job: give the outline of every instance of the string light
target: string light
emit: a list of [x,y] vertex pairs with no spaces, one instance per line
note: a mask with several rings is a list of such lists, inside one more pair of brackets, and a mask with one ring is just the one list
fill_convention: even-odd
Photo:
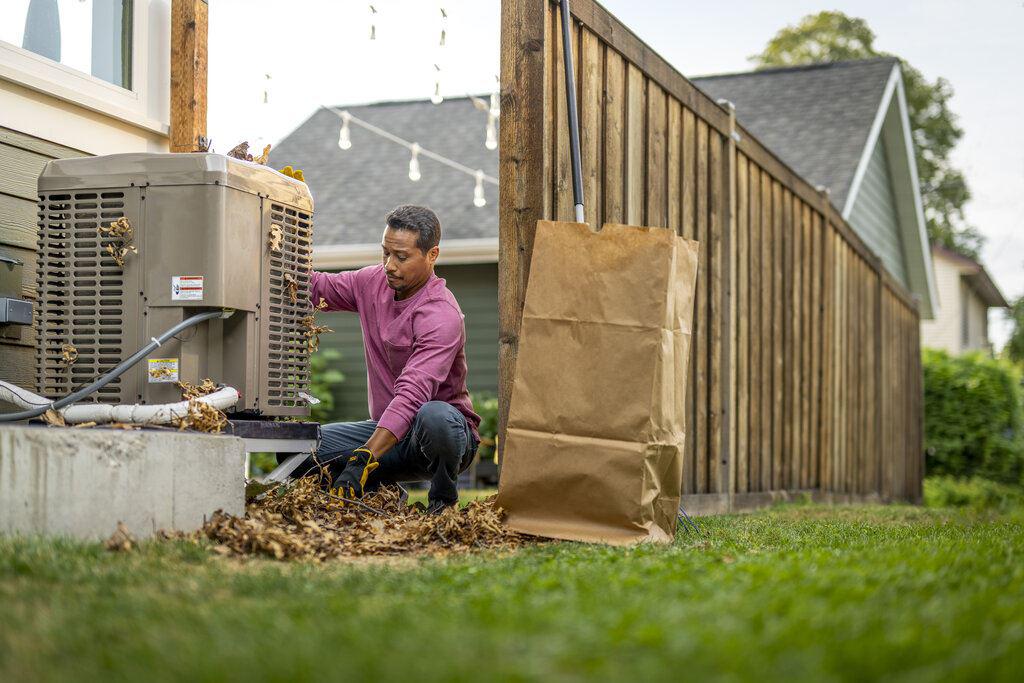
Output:
[[477,170],[475,173],[476,182],[474,190],[474,194],[473,205],[479,208],[486,206],[486,199],[485,199],[483,186],[484,174],[482,170]]
[[339,137],[339,148],[349,149],[352,145],[349,135],[349,124],[355,124],[378,136],[404,147],[410,151],[409,177],[414,183],[421,178],[419,156],[423,155],[435,161],[474,178],[475,182],[473,204],[478,208],[486,205],[483,182],[498,186],[498,179],[486,174],[481,170],[475,170],[454,160],[422,147],[417,143],[408,141],[357,117],[352,115],[346,110],[338,110],[331,107],[324,107],[343,120]]
[[411,156],[409,166],[408,176],[411,181],[416,182],[420,180],[421,175],[418,158],[418,155],[421,149],[418,143],[413,143],[411,149]]
[[440,6],[441,22],[441,27],[440,34],[439,47],[444,47],[446,39],[446,26],[447,14],[444,8]]
[[489,111],[488,116],[486,131],[485,147],[489,150],[493,150],[498,147],[498,143],[496,134],[495,117],[493,113]]
[[441,103],[444,99],[440,91],[440,73],[441,69],[439,65],[435,63],[434,65],[435,73],[435,86],[433,95],[431,97],[431,102],[436,105]]
[[338,147],[343,150],[347,150],[352,147],[352,143],[350,137],[349,121],[351,120],[351,116],[347,111],[343,111],[339,114],[342,120],[342,124],[339,135],[338,143]]
[[376,36],[375,15],[378,13],[374,5],[370,4],[369,7],[371,15],[371,29],[369,39],[372,40],[376,40]]

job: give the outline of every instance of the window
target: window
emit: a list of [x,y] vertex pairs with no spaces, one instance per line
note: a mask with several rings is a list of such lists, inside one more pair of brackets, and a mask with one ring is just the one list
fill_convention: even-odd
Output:
[[128,90],[132,89],[133,0],[4,0],[0,5],[0,40]]

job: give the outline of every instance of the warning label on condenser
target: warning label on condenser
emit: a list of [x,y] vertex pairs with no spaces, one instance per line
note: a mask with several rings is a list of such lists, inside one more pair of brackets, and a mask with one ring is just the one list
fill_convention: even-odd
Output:
[[179,379],[179,358],[171,358],[169,359],[148,359],[148,383],[154,383],[177,382]]
[[204,276],[172,276],[171,289],[171,298],[176,301],[185,300],[203,300]]

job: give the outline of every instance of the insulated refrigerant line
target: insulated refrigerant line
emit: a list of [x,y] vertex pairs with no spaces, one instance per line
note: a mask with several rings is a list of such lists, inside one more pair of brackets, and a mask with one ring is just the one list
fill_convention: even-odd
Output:
[[150,353],[173,336],[200,323],[216,318],[226,318],[232,316],[233,310],[223,309],[196,314],[177,324],[157,337],[152,338],[148,344],[107,372],[91,384],[68,395],[61,399],[20,412],[0,414],[0,422],[16,421],[33,418],[43,414],[49,409],[57,410],[81,400],[105,386],[141,361]]
[[570,27],[572,20],[568,0],[560,0],[560,8],[562,19],[563,64],[565,73],[566,95],[568,107],[568,123],[570,139],[571,157],[571,163],[576,222],[581,223],[585,222],[584,216],[578,117],[576,91],[574,74]]

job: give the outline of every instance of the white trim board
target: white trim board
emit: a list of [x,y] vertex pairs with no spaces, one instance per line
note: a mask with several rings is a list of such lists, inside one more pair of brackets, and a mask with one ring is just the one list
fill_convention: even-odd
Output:
[[98,113],[142,130],[162,136],[169,135],[170,33],[170,0],[133,0],[132,61],[133,86],[130,91],[7,42],[0,40],[0,78],[59,100]]

